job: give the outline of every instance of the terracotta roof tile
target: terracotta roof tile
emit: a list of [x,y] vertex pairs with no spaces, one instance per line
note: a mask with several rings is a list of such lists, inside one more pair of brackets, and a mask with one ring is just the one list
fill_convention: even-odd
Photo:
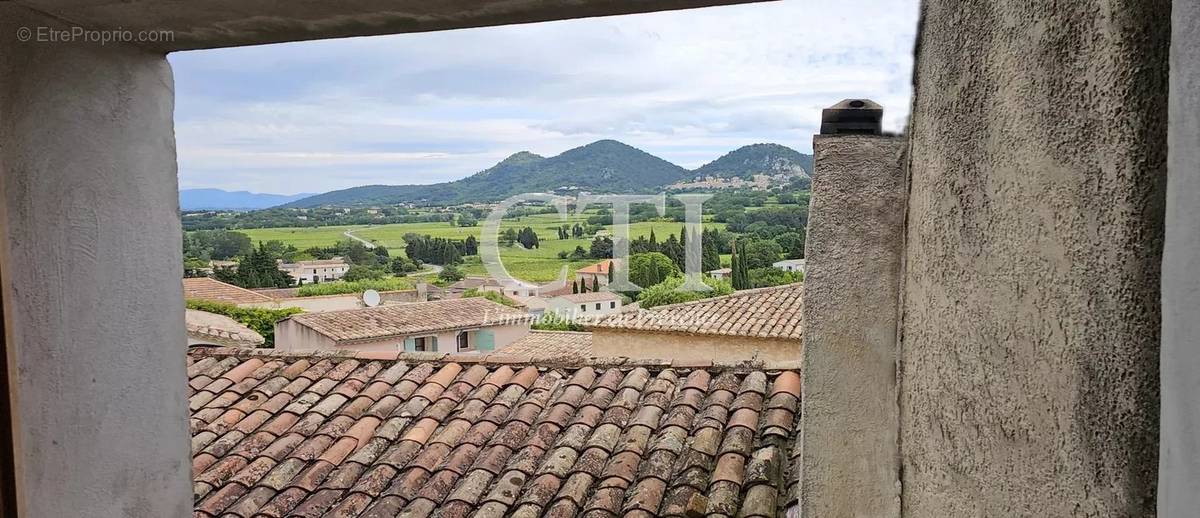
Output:
[[185,299],[194,300],[201,300],[234,304],[272,302],[274,299],[253,291],[207,277],[182,279]]
[[185,310],[185,327],[189,338],[207,344],[236,347],[259,347],[266,341],[260,334],[240,323],[230,318],[225,316],[189,308]]
[[555,331],[545,331],[533,330],[527,335],[498,351],[498,354],[528,356],[532,361],[581,360],[592,357],[592,334],[587,332]]
[[341,353],[318,356],[227,349],[190,351],[190,385],[201,387],[192,400],[194,495],[197,516],[275,517],[468,516],[695,516],[707,513],[731,516],[780,516],[795,503],[795,472],[788,468],[796,453],[800,374],[771,367],[676,369],[657,363],[542,367],[488,363],[486,357],[447,363],[404,354],[386,362]]
[[375,307],[325,312],[303,313],[290,317],[291,321],[304,326],[339,343],[351,343],[358,341],[492,324],[507,318],[525,316],[524,312],[493,302],[481,297],[471,297],[414,303],[387,305]]
[[596,329],[629,330],[711,335],[738,336],[800,340],[802,336],[802,283],[738,291],[730,295],[615,314],[604,318],[589,327]]

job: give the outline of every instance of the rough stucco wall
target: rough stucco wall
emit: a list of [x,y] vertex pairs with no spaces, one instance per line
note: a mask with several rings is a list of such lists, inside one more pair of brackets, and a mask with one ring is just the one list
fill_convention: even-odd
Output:
[[915,76],[915,98],[910,133],[910,196],[907,235],[900,391],[904,516],[1148,516],[1154,513],[1158,442],[1159,281],[1166,155],[1168,0],[1053,1],[925,0]]
[[797,341],[728,336],[691,335],[679,333],[629,332],[605,328],[592,328],[592,355],[598,357],[625,357],[639,359],[655,359],[689,361],[720,361],[757,360],[772,362],[794,362],[800,360],[803,345]]
[[895,517],[899,515],[896,386],[896,340],[905,194],[902,156],[906,141],[899,137],[818,135],[814,139],[814,168],[809,226],[806,243],[806,272],[804,286],[804,344],[802,402],[801,502],[804,516],[821,517]]
[[1158,498],[1158,515],[1171,518],[1192,516],[1200,506],[1200,346],[1200,278],[1196,277],[1200,269],[1200,3],[1189,0],[1174,2],[1172,16],[1169,152],[1169,172],[1163,270],[1162,403],[1162,414]]
[[20,444],[18,466],[25,517],[101,516],[112,517],[185,516],[190,513],[190,455],[188,437],[182,273],[173,126],[173,83],[165,57],[115,45],[20,44],[12,37],[19,26],[49,25],[49,21],[30,17],[22,8],[0,3],[0,169],[7,223],[4,308],[9,314],[16,361],[16,426]]

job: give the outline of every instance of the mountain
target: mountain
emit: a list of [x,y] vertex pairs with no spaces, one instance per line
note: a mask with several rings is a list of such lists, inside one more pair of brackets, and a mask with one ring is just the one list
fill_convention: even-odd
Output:
[[325,206],[368,206],[401,203],[446,204],[493,201],[526,192],[576,192],[629,193],[658,191],[670,185],[700,176],[751,177],[755,174],[795,174],[797,168],[811,169],[811,157],[777,144],[757,144],[740,148],[698,169],[691,171],[626,144],[613,140],[601,140],[548,158],[526,151],[513,154],[490,168],[456,181],[426,185],[369,185],[329,192],[288,203],[283,207],[306,208]]
[[639,192],[661,187],[687,177],[689,172],[683,168],[631,146],[612,140],[602,140],[547,158],[525,151],[514,154],[488,169],[456,181],[431,185],[365,186],[335,191],[289,203],[287,207],[303,208],[320,206],[377,205],[405,202],[440,204],[499,200],[515,194],[531,192],[574,191],[617,192]]
[[796,174],[802,170],[806,175],[812,171],[812,156],[803,154],[782,145],[766,143],[743,146],[693,171],[697,177],[741,178],[749,179],[758,174]]
[[291,195],[266,194],[243,191],[227,191],[219,189],[204,188],[200,189],[184,189],[179,191],[180,206],[182,210],[201,210],[208,209],[231,210],[252,210],[272,207],[312,196],[314,194],[306,193]]

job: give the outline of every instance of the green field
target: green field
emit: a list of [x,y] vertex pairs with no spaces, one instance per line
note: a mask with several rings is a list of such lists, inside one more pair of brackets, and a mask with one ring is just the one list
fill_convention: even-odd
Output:
[[[330,246],[345,238],[344,231],[353,230],[356,236],[384,247],[394,256],[403,254],[403,235],[411,233],[461,240],[472,234],[479,240],[482,226],[460,227],[443,222],[433,223],[414,223],[373,226],[339,226],[308,228],[273,228],[238,230],[252,237],[252,241],[280,240],[301,249],[317,246]],[[555,229],[563,224],[585,223],[588,214],[570,216],[560,220],[557,214],[541,214],[503,220],[501,228],[515,228],[532,227],[539,237],[541,247],[528,251],[518,246],[501,248],[501,256],[507,269],[515,277],[534,282],[544,282],[556,279],[563,264],[573,269],[595,261],[566,261],[556,257],[559,251],[572,252],[577,245],[589,250],[591,238],[559,240]],[[672,234],[678,234],[684,224],[670,221],[655,221],[630,224],[630,237],[648,236],[652,229],[660,241]],[[486,273],[478,257],[468,257],[463,266],[465,273],[479,275]],[[723,223],[705,223],[706,227],[725,228]]]

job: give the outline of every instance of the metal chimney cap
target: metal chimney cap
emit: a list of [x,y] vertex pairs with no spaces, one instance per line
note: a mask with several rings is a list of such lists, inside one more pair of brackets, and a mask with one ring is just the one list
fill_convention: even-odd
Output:
[[881,124],[883,107],[877,103],[868,99],[846,99],[829,108],[823,109],[822,114],[821,134],[825,135],[836,134],[857,134],[882,135],[882,128]]

